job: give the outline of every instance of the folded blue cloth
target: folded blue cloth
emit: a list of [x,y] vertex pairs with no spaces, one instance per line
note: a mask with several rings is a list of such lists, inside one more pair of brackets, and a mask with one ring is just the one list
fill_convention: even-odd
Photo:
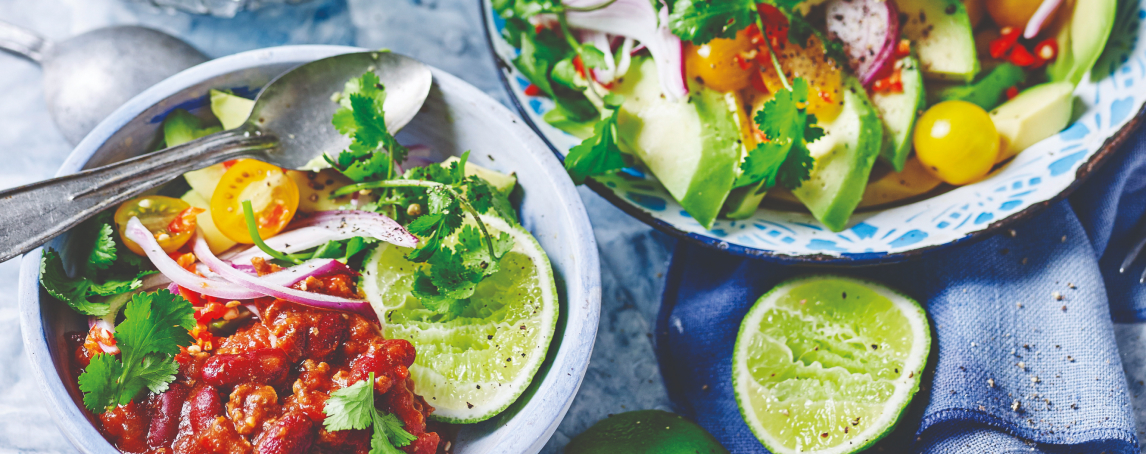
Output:
[[989,452],[1075,452],[1138,453],[1135,422],[1112,328],[1112,314],[1120,321],[1146,320],[1146,286],[1137,283],[1146,264],[1139,263],[1125,274],[1118,274],[1118,266],[1145,226],[1140,221],[1146,208],[1146,146],[1140,145],[1144,135],[1136,135],[1131,145],[1120,151],[1069,200],[1052,205],[1044,212],[1006,232],[979,242],[934,252],[919,261],[875,267],[826,269],[788,266],[739,257],[683,243],[674,252],[657,327],[657,355],[675,410],[705,427],[733,453],[767,453],[742,420],[730,384],[731,354],[741,319],[756,300],[778,282],[797,275],[824,272],[844,274],[881,282],[918,299],[930,313],[933,332],[932,353],[921,389],[897,430],[880,444],[884,452],[972,453]]

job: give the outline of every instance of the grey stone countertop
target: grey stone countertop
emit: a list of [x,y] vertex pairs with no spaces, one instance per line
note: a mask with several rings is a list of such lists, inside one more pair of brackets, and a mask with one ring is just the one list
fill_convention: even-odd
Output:
[[[117,24],[142,24],[179,36],[213,57],[264,47],[288,44],[337,44],[389,49],[410,55],[461,77],[505,104],[508,99],[500,84],[482,32],[480,12],[476,0],[315,0],[295,6],[273,6],[225,19],[166,11],[142,4],[113,0],[0,0],[0,19],[35,30],[52,39],[61,39],[96,28]],[[631,218],[586,189],[580,189],[593,223],[601,255],[603,293],[601,323],[588,372],[567,416],[542,452],[559,452],[569,439],[609,414],[639,409],[670,409],[653,351],[652,328],[659,305],[665,272],[674,241]],[[0,51],[0,160],[0,188],[13,187],[51,177],[72,148],[54,128],[44,105],[38,66]],[[0,263],[0,421],[0,452],[74,452],[52,421],[23,351],[15,300],[18,260]],[[1141,426],[1146,406],[1146,350],[1141,348],[1146,325],[1115,325]]]

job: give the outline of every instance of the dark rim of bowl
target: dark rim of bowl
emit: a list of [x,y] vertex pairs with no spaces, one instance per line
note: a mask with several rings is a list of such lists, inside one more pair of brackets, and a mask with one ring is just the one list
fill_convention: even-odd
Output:
[[[918,248],[894,253],[847,253],[837,256],[824,254],[792,255],[730,243],[710,236],[686,232],[665,221],[658,219],[623,199],[606,186],[592,179],[588,179],[585,184],[599,195],[626,213],[660,231],[682,240],[705,247],[720,250],[737,255],[791,265],[824,265],[843,266],[891,264],[919,259],[931,253],[960,244],[977,242],[994,234],[1005,228],[1035,216],[1049,206],[1066,198],[1077,189],[1093,174],[1138,130],[1146,116],[1146,104],[1143,105],[1133,118],[1116,133],[1108,138],[1090,158],[1078,168],[1074,181],[1052,198],[1031,205],[1002,219],[991,223],[983,229],[943,244]],[[523,120],[542,140],[563,164],[565,157],[533,121],[525,108],[514,94],[511,82],[507,76],[507,69],[511,67],[496,52],[493,40],[494,30],[490,28],[492,10],[486,7],[486,0],[477,0],[482,13],[482,25],[490,54],[493,58],[500,81],[509,98]]]

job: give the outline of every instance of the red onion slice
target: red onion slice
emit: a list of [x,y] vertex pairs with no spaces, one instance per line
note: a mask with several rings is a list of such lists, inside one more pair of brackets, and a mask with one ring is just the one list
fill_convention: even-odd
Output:
[[230,282],[223,282],[206,279],[186,270],[164,252],[150,232],[137,218],[133,217],[127,224],[126,236],[133,241],[140,245],[148,257],[160,272],[174,283],[189,290],[218,298],[239,300],[256,298],[262,295]]
[[850,66],[865,87],[886,75],[892,67],[899,34],[899,21],[897,8],[893,0],[831,0],[826,6],[827,29],[830,39],[842,41]]
[[264,277],[256,277],[234,268],[212,254],[206,242],[201,235],[195,235],[193,251],[200,260],[221,276],[237,284],[264,295],[297,303],[321,309],[342,311],[355,313],[376,321],[376,314],[368,302],[303,291],[280,285]]
[[[647,47],[657,65],[662,89],[667,99],[678,100],[687,97],[689,90],[685,81],[684,68],[683,42],[671,32],[668,26],[668,8],[661,8],[659,13],[650,0],[618,0],[606,7],[592,11],[568,11],[565,16],[570,26],[578,29],[595,31],[611,35],[622,36],[637,40]],[[577,7],[591,7],[601,4],[601,0],[566,0],[565,5]]]
[[[292,229],[265,240],[266,244],[273,249],[289,254],[302,251],[320,246],[330,241],[340,241],[358,236],[376,238],[403,247],[416,247],[419,240],[390,218],[380,214],[362,211],[324,211],[314,213],[311,217],[292,223]],[[254,257],[269,259],[269,255],[263,252],[257,247],[253,247],[226,258],[237,265],[248,265]]]
[[1039,7],[1025,26],[1023,36],[1026,40],[1036,38],[1043,28],[1049,21],[1055,11],[1063,1],[1061,0],[1043,0]]

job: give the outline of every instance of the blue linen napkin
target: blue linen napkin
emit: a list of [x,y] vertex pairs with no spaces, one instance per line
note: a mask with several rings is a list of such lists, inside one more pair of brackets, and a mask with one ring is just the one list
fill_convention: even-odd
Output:
[[800,274],[832,272],[878,281],[909,294],[925,305],[931,319],[933,334],[932,352],[920,391],[896,431],[873,450],[887,452],[965,453],[970,452],[1074,452],[1139,453],[1132,410],[1111,321],[1146,320],[1146,286],[1137,283],[1146,264],[1139,263],[1125,274],[1118,274],[1118,265],[1146,225],[1141,222],[1146,208],[1146,149],[1140,132],[1072,197],[1008,231],[973,244],[941,250],[914,262],[866,268],[823,268],[787,266],[730,255],[681,242],[673,255],[657,327],[657,355],[675,411],[698,422],[734,453],[767,453],[742,420],[730,384],[731,356],[740,321],[756,299],[780,281]]

